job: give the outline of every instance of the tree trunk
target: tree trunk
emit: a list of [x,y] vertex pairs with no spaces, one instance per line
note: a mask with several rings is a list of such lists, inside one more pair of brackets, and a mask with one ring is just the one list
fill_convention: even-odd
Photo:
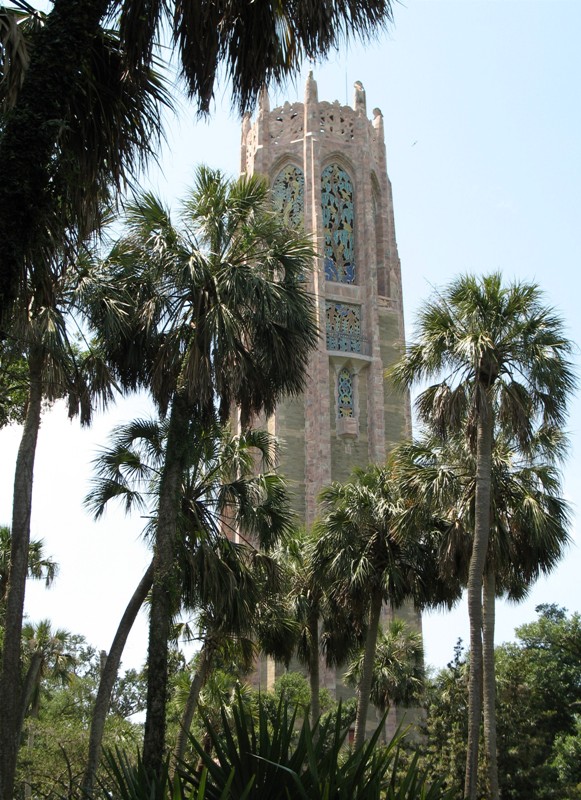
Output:
[[122,655],[127,639],[137,616],[151,588],[153,580],[153,564],[150,564],[129,602],[122,617],[116,632],[108,655],[104,662],[100,678],[99,686],[92,714],[87,762],[82,784],[83,796],[91,797],[93,793],[95,780],[101,753],[101,746],[106,718],[110,706],[111,696],[118,673]]
[[495,597],[496,587],[494,569],[488,569],[485,574],[484,581],[483,606],[483,699],[484,721],[484,740],[490,800],[499,800],[500,794],[498,776],[497,750],[496,709],[495,655],[494,649],[495,611]]
[[478,417],[475,499],[475,526],[472,552],[470,560],[467,591],[470,632],[469,688],[468,705],[468,737],[464,793],[466,800],[476,800],[480,725],[482,713],[482,689],[483,675],[482,652],[482,584],[487,554],[490,525],[490,504],[493,424],[491,403],[486,388],[481,388],[482,406]]
[[4,639],[0,677],[0,768],[0,798],[12,798],[13,794],[16,762],[21,732],[22,679],[21,674],[21,640],[26,581],[27,577],[34,465],[41,415],[43,352],[41,348],[32,347],[28,359],[30,385],[27,412],[15,467],[15,472],[11,537],[10,572],[6,598]]
[[215,649],[214,645],[206,642],[200,652],[200,658],[197,670],[191,685],[187,700],[183,712],[181,720],[174,753],[174,763],[176,768],[183,759],[185,752],[194,714],[197,706],[200,693],[205,683],[211,668]]
[[[39,703],[40,694],[38,693],[34,706],[31,711],[29,722],[29,727],[27,739],[27,746],[29,753],[31,753],[34,745],[35,732],[34,727],[39,715]],[[26,776],[24,782],[24,800],[32,800],[32,787]],[[42,661],[42,656],[40,656],[40,661]]]
[[35,291],[39,290],[43,282],[43,271],[48,270],[45,248],[52,248],[49,231],[51,219],[58,201],[59,187],[54,187],[53,160],[67,107],[92,40],[99,30],[99,24],[109,5],[109,0],[55,0],[44,26],[34,35],[29,66],[15,106],[5,114],[0,140],[0,162],[2,166],[2,180],[0,184],[0,319],[13,302],[31,264],[35,272],[32,283]]
[[319,642],[319,621],[318,614],[314,613],[310,617],[308,622],[310,643],[309,658],[309,677],[311,696],[310,710],[311,724],[316,723],[320,716],[320,665]]
[[185,466],[189,428],[189,406],[184,395],[176,393],[172,402],[164,467],[161,476],[159,495],[158,517],[153,565],[154,572],[151,598],[148,655],[148,676],[143,758],[144,767],[151,774],[159,774],[164,760],[168,674],[168,647],[172,615],[177,606],[176,587],[174,580],[177,528],[182,477]]
[[40,675],[43,659],[43,655],[39,651],[32,654],[28,670],[23,684],[21,708],[21,716],[19,725],[21,730],[23,729],[27,711],[32,701],[35,691],[38,687],[40,682]]
[[368,627],[366,637],[361,676],[358,688],[358,698],[355,728],[354,745],[356,749],[362,746],[365,740],[367,718],[373,677],[375,653],[382,605],[382,597],[379,591],[372,593]]

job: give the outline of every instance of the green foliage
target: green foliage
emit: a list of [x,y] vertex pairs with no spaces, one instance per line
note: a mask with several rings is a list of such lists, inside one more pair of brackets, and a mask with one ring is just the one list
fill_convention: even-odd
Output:
[[557,772],[560,785],[567,788],[563,798],[581,798],[581,717],[576,715],[574,732],[566,734],[559,734],[556,738],[553,750],[554,754],[553,765]]
[[[289,797],[328,800],[346,798],[361,800],[384,797],[401,800],[421,797],[432,800],[446,797],[437,783],[431,786],[415,760],[403,776],[397,771],[401,739],[398,735],[389,745],[381,749],[377,746],[382,727],[378,728],[372,739],[359,749],[351,750],[345,745],[348,729],[343,728],[340,708],[323,723],[311,725],[307,715],[298,723],[297,713],[282,697],[278,705],[276,718],[272,720],[264,703],[260,701],[255,715],[240,698],[234,707],[231,722],[224,713],[222,720],[223,738],[218,737],[209,721],[206,727],[212,746],[212,753],[196,741],[192,742],[207,773],[206,796],[211,800],[225,797],[276,800]],[[200,771],[182,763],[179,773],[186,786],[200,787],[201,778]]]
[[560,774],[552,757],[558,740],[561,749],[568,736],[574,736],[576,731],[576,713],[581,707],[581,618],[577,613],[567,617],[565,610],[552,605],[538,606],[539,619],[516,629],[517,644],[507,645],[497,649],[497,680],[499,705],[502,709],[499,715],[499,770],[506,776],[503,797],[509,800],[519,800],[532,797],[539,800],[561,800],[569,789],[567,772],[562,770]]
[[[310,688],[308,679],[298,672],[287,672],[276,679],[274,686],[274,697],[277,702],[282,699],[292,707],[300,707],[301,711],[308,711],[310,704]],[[336,706],[328,690],[324,688],[320,690],[320,704],[322,713],[328,712]]]
[[[401,619],[395,619],[389,625],[386,631],[380,629],[375,651],[371,692],[371,702],[383,712],[389,711],[392,702],[399,706],[409,707],[420,702],[424,687],[424,670],[422,637],[420,632],[413,629]],[[350,661],[344,676],[347,685],[356,687],[359,683],[363,664],[363,649]]]
[[[552,605],[538,606],[539,620],[516,628],[517,641],[496,648],[499,780],[503,800],[561,800],[580,797],[581,727],[578,716],[581,705],[581,618],[577,613],[568,617],[564,610]],[[428,683],[425,767],[461,796],[466,745],[467,715],[467,661],[458,643],[453,661]],[[485,785],[481,773],[480,784]]]
[[13,423],[23,423],[26,411],[26,405],[28,397],[28,369],[26,361],[20,353],[14,353],[7,341],[0,341],[0,428]]
[[463,790],[466,753],[468,709],[467,682],[468,678],[466,658],[463,653],[462,643],[459,639],[454,649],[454,659],[433,678],[427,680],[426,689],[426,742],[424,758],[426,766],[443,780],[445,786],[449,788],[459,797]]
[[[17,786],[29,785],[33,797],[72,797],[83,773],[87,756],[88,730],[94,698],[99,680],[100,662],[98,653],[80,635],[69,635],[67,641],[68,681],[63,685],[61,670],[53,670],[53,657],[49,662],[50,669],[42,670],[40,688],[41,701],[38,706],[37,716],[29,716],[25,723],[23,745],[20,750],[17,777]],[[129,751],[136,749],[141,738],[141,727],[131,722],[129,715],[132,711],[135,696],[140,690],[140,676],[130,669],[119,681],[115,689],[115,703],[107,722],[104,744],[106,748],[120,748]]]

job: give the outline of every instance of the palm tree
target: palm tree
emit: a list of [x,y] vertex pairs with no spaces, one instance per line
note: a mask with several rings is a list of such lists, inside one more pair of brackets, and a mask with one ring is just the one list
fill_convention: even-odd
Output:
[[419,315],[417,337],[391,375],[397,384],[408,387],[417,382],[440,379],[419,395],[416,405],[420,418],[444,437],[452,431],[463,430],[475,453],[474,530],[467,587],[470,634],[469,728],[464,796],[472,800],[476,797],[479,729],[482,710],[483,662],[482,657],[482,589],[491,525],[491,482],[494,430],[500,425],[520,452],[527,453],[539,428],[549,426],[561,427],[565,419],[567,403],[575,383],[569,359],[572,346],[565,336],[561,319],[550,309],[544,306],[539,288],[535,284],[515,283],[504,287],[499,273],[479,279],[463,275],[426,305]]
[[286,605],[280,602],[285,583],[275,554],[273,560],[244,545],[235,547],[228,543],[226,547],[214,547],[214,560],[226,570],[230,581],[235,582],[235,591],[225,592],[215,579],[207,583],[215,585],[203,597],[200,592],[196,602],[199,636],[202,645],[196,659],[196,666],[183,707],[173,758],[177,768],[184,757],[194,714],[202,691],[216,666],[228,663],[233,665],[232,672],[238,676],[245,676],[255,667],[258,650],[277,659],[290,659],[291,650],[289,645],[296,637],[294,621],[287,613]]
[[[116,124],[126,110],[100,124],[101,105],[121,94],[130,83],[145,91],[164,31],[169,29],[189,94],[203,113],[208,111],[220,70],[231,80],[233,102],[242,112],[251,107],[264,83],[281,83],[297,72],[305,58],[318,59],[352,36],[367,38],[391,21],[391,0],[367,0],[357,3],[333,0],[322,9],[319,4],[240,2],[183,4],[157,1],[146,4],[138,0],[54,0],[50,13],[32,29],[29,46],[16,24],[0,25],[2,39],[0,69],[7,77],[0,85],[10,87],[10,103],[0,127],[0,162],[4,166],[0,191],[0,315],[15,299],[22,278],[31,268],[42,281],[42,263],[37,254],[51,243],[47,231],[64,233],[67,226],[55,227],[59,216],[55,211],[64,196],[74,227],[84,228],[88,210],[94,207],[95,192],[104,183],[119,186],[135,174],[139,156],[148,152],[148,136],[161,129],[149,126],[149,108],[136,108],[132,116],[134,135],[118,137]],[[119,19],[119,46],[111,58],[102,58],[103,24],[113,18]],[[54,182],[55,152],[62,156],[65,168]],[[97,80],[105,69],[110,80],[100,87]],[[40,16],[33,11],[33,22]]]
[[[107,313],[121,309],[119,320],[125,336],[103,341],[108,358],[117,365],[119,382],[127,387],[146,386],[162,414],[168,413],[167,445],[160,480],[155,545],[148,664],[148,695],[144,747],[145,764],[155,772],[161,764],[164,743],[168,645],[181,482],[187,463],[189,429],[194,419],[198,425],[218,418],[225,421],[237,405],[243,428],[259,412],[271,413],[282,396],[302,392],[309,354],[318,337],[313,311],[302,277],[311,264],[312,248],[306,239],[282,227],[271,210],[267,184],[255,178],[228,181],[219,173],[200,167],[194,189],[182,205],[183,228],[175,228],[167,211],[150,193],[139,198],[127,208],[127,233],[115,246],[102,266],[119,290],[121,306],[107,305]],[[96,305],[96,322],[103,323],[103,305]]]
[[[27,577],[37,580],[44,580],[46,588],[50,587],[56,576],[58,569],[57,563],[44,555],[44,546],[42,540],[30,540],[28,551],[28,570]],[[0,526],[0,619],[3,619],[8,583],[11,546],[12,539],[10,528],[6,526]]]
[[[424,687],[424,665],[422,636],[420,631],[413,630],[402,619],[395,619],[390,622],[386,631],[379,631],[375,654],[372,685],[370,695],[371,702],[383,713],[388,712],[392,703],[398,706],[408,707],[418,702]],[[360,681],[363,663],[363,651],[360,651],[350,662],[344,674],[346,685],[357,686]]]
[[[68,649],[71,644],[71,634],[63,629],[52,630],[49,619],[35,624],[26,623],[23,628],[23,649],[25,669],[23,700],[21,711],[22,717],[21,730],[27,715],[34,721],[39,715],[43,679],[49,677],[64,684],[70,680],[76,661],[75,657]],[[32,749],[34,737],[34,729],[32,721],[29,726],[27,746]],[[31,798],[31,787],[25,780],[24,793],[25,798]]]
[[549,574],[561,558],[570,539],[568,532],[570,520],[569,506],[561,495],[561,480],[558,471],[551,462],[547,463],[545,451],[538,453],[523,462],[519,454],[506,447],[500,435],[496,440],[493,468],[493,523],[483,583],[483,689],[484,739],[490,791],[493,798],[499,797],[497,758],[496,717],[495,703],[496,689],[494,648],[495,598],[504,595],[515,601],[521,600],[541,574]]
[[[30,281],[46,303],[57,275],[54,254],[72,249],[99,224],[103,202],[108,198],[112,187],[119,192],[160,144],[160,107],[171,103],[159,78],[150,68],[129,72],[126,67],[124,46],[116,31],[105,30],[100,24],[110,2],[84,3],[82,9],[69,0],[57,0],[47,15],[23,3],[20,10],[1,8],[0,33],[4,58],[0,58],[0,150],[6,159],[13,157],[16,140],[27,157],[19,158],[20,168],[5,161],[0,214],[2,272],[0,276],[0,324],[5,325],[5,310],[16,302],[20,292]],[[11,219],[16,236],[9,242]]]
[[52,630],[50,620],[43,620],[35,624],[28,623],[23,626],[24,660],[26,671],[24,682],[25,688],[22,709],[23,717],[28,714],[38,718],[42,680],[49,674],[54,679],[66,684],[69,679],[73,668],[76,662],[75,657],[69,650],[71,643],[71,634],[63,629]]
[[11,546],[8,570],[8,580],[3,605],[5,625],[0,676],[0,700],[3,710],[0,720],[0,795],[4,779],[13,782],[21,717],[21,638],[26,581],[29,570],[30,542],[34,463],[44,401],[68,398],[69,417],[80,416],[81,424],[90,424],[94,403],[106,405],[112,397],[111,377],[95,349],[82,353],[71,334],[70,324],[73,313],[79,309],[79,300],[84,290],[76,274],[69,279],[65,274],[52,288],[53,294],[49,305],[39,300],[32,285],[20,296],[18,305],[13,308],[11,323],[5,335],[15,342],[25,361],[27,371],[26,410],[21,439],[15,464],[11,530]]
[[293,538],[279,546],[276,556],[282,567],[285,580],[283,590],[288,601],[288,613],[295,623],[294,634],[289,654],[296,652],[298,659],[308,669],[311,695],[310,713],[313,723],[319,719],[320,713],[319,691],[320,687],[319,674],[320,643],[319,628],[324,592],[324,581],[316,579],[312,562],[314,538],[303,529],[296,532]]
[[[484,736],[490,796],[497,796],[495,686],[494,641],[495,597],[505,596],[514,601],[521,600],[541,573],[549,573],[561,557],[568,542],[569,509],[562,497],[559,472],[551,461],[563,452],[564,438],[559,431],[544,429],[537,441],[531,443],[531,453],[526,457],[514,450],[501,432],[496,434],[492,461],[491,526],[483,586],[483,660]],[[449,436],[445,442],[426,432],[420,439],[400,446],[392,453],[402,494],[409,499],[412,517],[407,523],[433,528],[439,541],[439,568],[444,580],[467,584],[474,526],[475,471],[474,456],[462,435]]]
[[[251,430],[235,437],[216,423],[202,427],[194,421],[188,428],[186,467],[182,476],[172,599],[172,618],[181,608],[202,613],[206,655],[210,664],[214,643],[226,634],[245,635],[253,625],[259,604],[269,595],[277,571],[271,560],[245,541],[234,541],[242,535],[267,547],[290,532],[293,521],[282,479],[272,471],[277,451],[275,442],[265,431]],[[93,489],[85,503],[98,519],[111,500],[121,501],[128,513],[137,508],[149,518],[144,532],[150,541],[155,542],[159,503],[160,484],[168,438],[169,419],[162,422],[155,420],[137,420],[114,429],[110,447],[104,449],[95,461],[96,475]],[[106,716],[124,645],[134,620],[153,584],[155,567],[151,564],[138,587],[121,621],[103,670],[92,716],[88,760],[82,789],[89,797],[93,788]]]
[[[6,605],[6,627],[0,679],[0,704],[4,711],[0,721],[0,796],[12,796],[18,738],[20,671],[19,664],[32,494],[32,478],[42,402],[68,396],[72,416],[80,411],[82,424],[88,423],[97,394],[91,394],[91,382],[106,402],[110,397],[110,388],[96,379],[96,369],[88,382],[83,376],[76,346],[71,341],[66,319],[72,287],[86,277],[81,270],[69,270],[72,260],[82,260],[86,240],[102,222],[112,186],[120,187],[128,170],[133,169],[159,140],[159,106],[168,100],[159,78],[150,69],[135,77],[124,74],[119,37],[102,30],[83,48],[80,65],[66,95],[58,99],[60,113],[35,131],[35,118],[19,112],[21,101],[31,94],[27,79],[42,59],[42,42],[49,43],[54,31],[50,19],[28,8],[24,15],[3,8],[0,12],[2,40],[0,66],[0,151],[12,134],[21,140],[21,148],[39,146],[44,162],[37,162],[32,149],[28,166],[18,178],[19,167],[6,164],[4,206],[0,216],[0,229],[10,236],[10,193],[14,199],[12,223],[35,241],[22,248],[17,240],[0,242],[2,273],[0,280],[0,309],[9,300],[10,310],[0,311],[0,338],[10,340],[13,352],[27,362],[27,398],[23,432],[15,470],[10,580]],[[38,87],[37,105],[47,109],[56,99]],[[59,73],[64,65],[50,59],[44,65],[46,75]],[[92,352],[84,366],[94,368],[97,364]],[[11,286],[7,288],[5,270],[12,271]],[[67,1],[72,20],[80,16]]]
[[368,708],[373,681],[373,669],[382,608],[387,603],[395,610],[409,598],[420,604],[433,601],[428,551],[419,540],[413,541],[410,529],[404,529],[398,522],[404,510],[389,467],[372,466],[365,470],[359,468],[353,471],[351,482],[345,484],[335,483],[321,492],[322,516],[316,526],[318,537],[316,552],[317,568],[328,572],[331,594],[343,605],[349,607],[361,630],[365,630],[365,641],[358,685],[358,701],[354,744],[357,748],[364,743]]

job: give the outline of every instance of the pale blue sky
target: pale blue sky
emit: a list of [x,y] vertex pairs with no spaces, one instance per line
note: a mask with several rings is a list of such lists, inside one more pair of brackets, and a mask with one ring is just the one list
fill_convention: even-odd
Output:
[[[351,103],[353,82],[360,79],[366,88],[368,116],[377,105],[384,113],[389,174],[393,185],[396,230],[402,267],[407,333],[412,334],[415,311],[433,286],[441,286],[462,272],[482,273],[501,270],[505,277],[537,281],[566,320],[572,340],[581,341],[580,285],[581,245],[581,53],[578,42],[581,25],[581,2],[568,0],[411,0],[394,8],[396,26],[378,42],[362,47],[343,48],[324,65],[313,65],[321,99]],[[29,592],[27,606],[33,619],[50,616],[56,624],[84,634],[96,647],[107,649],[124,606],[139,578],[147,555],[137,540],[141,522],[110,513],[95,526],[81,508],[94,451],[112,425],[102,418],[93,431],[78,433],[77,423],[67,423],[62,409],[56,409],[43,423],[36,476],[33,536],[45,538],[47,550],[61,563],[61,576],[49,593],[37,586]],[[183,100],[179,120],[170,122],[169,146],[162,154],[163,174],[152,168],[148,180],[169,202],[187,187],[195,165],[203,162],[235,175],[239,165],[240,121],[229,112],[227,92],[208,122],[199,122]],[[534,618],[534,605],[552,601],[581,612],[581,547],[577,501],[581,486],[580,404],[578,397],[571,406],[572,451],[566,467],[566,492],[576,511],[572,545],[556,573],[536,586],[527,604],[499,609],[497,642],[510,638],[515,625]],[[450,659],[457,636],[467,639],[466,609],[462,607],[451,614],[424,617],[427,662],[441,667]],[[18,431],[0,432],[1,466],[0,522],[9,520],[11,475]],[[142,619],[124,663],[137,666],[144,657],[145,624]],[[307,65],[296,86],[275,94],[271,103],[302,98]],[[117,420],[145,412],[128,403],[114,412]]]

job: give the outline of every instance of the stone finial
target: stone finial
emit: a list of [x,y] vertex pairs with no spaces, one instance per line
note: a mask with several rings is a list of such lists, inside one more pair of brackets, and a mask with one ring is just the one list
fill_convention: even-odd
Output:
[[355,91],[354,102],[354,108],[356,112],[365,116],[366,114],[366,97],[365,90],[361,81],[356,81],[354,84]]
[[263,85],[260,91],[259,98],[259,112],[262,116],[270,111],[270,105],[268,93],[266,86],[267,85]]
[[373,121],[372,123],[374,128],[377,132],[378,138],[383,139],[384,137],[384,129],[383,114],[379,108],[373,108]]
[[305,103],[318,103],[318,93],[317,84],[313,77],[313,73],[310,69],[307,79],[305,89]]

